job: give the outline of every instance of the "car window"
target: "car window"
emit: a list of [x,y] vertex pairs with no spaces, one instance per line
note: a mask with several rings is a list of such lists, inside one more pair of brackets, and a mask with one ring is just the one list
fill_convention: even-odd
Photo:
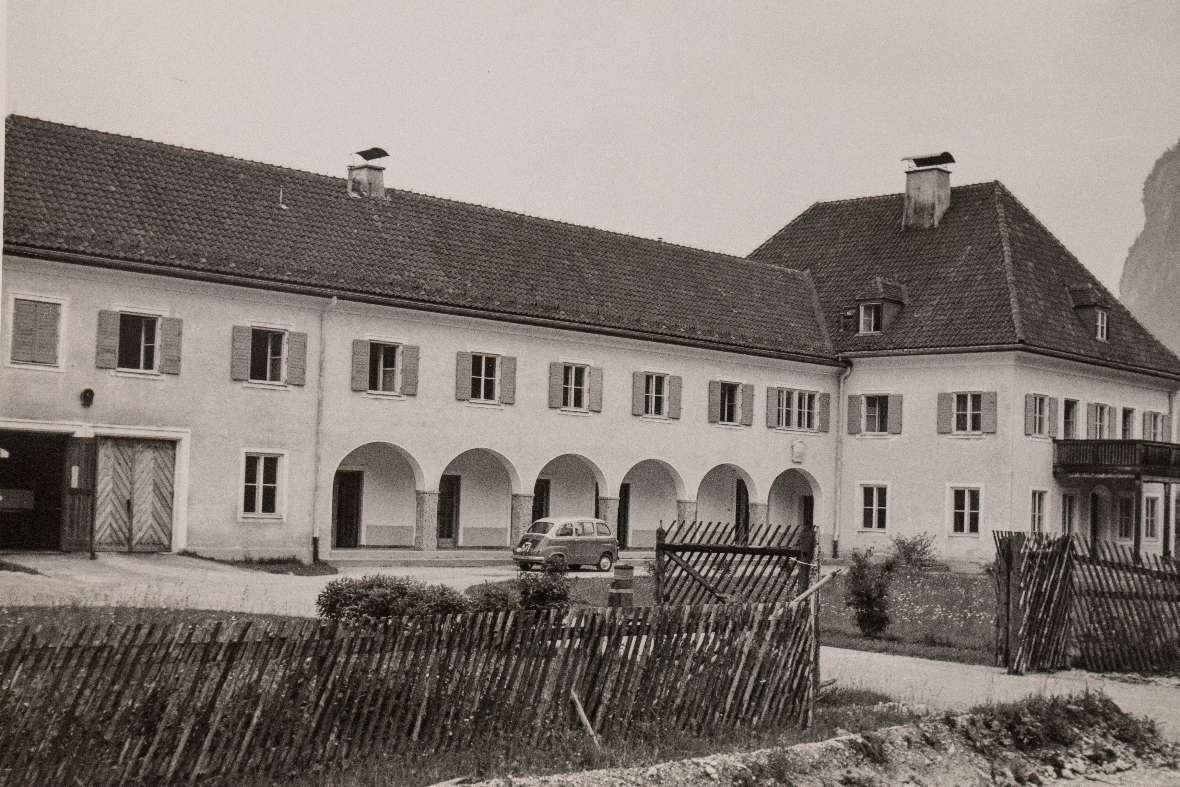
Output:
[[539,534],[543,535],[547,533],[553,524],[552,522],[536,521],[531,526],[527,532],[531,534]]
[[556,536],[561,537],[569,537],[573,536],[573,530],[572,526],[568,525],[562,525],[557,531]]
[[609,528],[606,524],[602,523],[597,523],[597,532],[599,536],[611,536],[611,532]]

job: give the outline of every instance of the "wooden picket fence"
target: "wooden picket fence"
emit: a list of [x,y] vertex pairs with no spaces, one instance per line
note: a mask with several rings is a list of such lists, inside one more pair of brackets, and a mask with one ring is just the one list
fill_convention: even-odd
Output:
[[731,523],[677,520],[657,530],[655,577],[657,603],[673,604],[744,603],[776,603],[789,600],[818,580],[815,531],[811,527],[764,524],[752,529],[739,529]]
[[1158,672],[1180,670],[1180,563],[1154,555],[1138,554],[1125,545],[1106,541],[1091,541],[1080,535],[1057,536],[1011,532],[996,532],[997,559],[996,583],[997,595],[996,638],[997,663],[1017,675],[1029,670],[1051,670],[1077,666],[1096,671]]
[[199,626],[92,626],[58,634],[26,629],[0,638],[0,785],[104,784],[171,785],[233,781],[245,774],[283,775],[327,768],[341,761],[376,753],[429,752],[479,746],[543,746],[552,736],[589,726],[605,744],[656,728],[708,734],[735,728],[808,723],[815,691],[815,606],[802,601],[791,604],[576,609],[572,611],[506,611],[398,620],[370,627],[304,622]]

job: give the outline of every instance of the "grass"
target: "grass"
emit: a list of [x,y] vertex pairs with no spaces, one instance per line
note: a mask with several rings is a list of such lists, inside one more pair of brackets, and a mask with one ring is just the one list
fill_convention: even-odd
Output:
[[34,575],[43,575],[39,571],[22,565],[1,559],[0,560],[0,571],[5,571],[17,573],[22,573]]
[[542,747],[516,746],[510,754],[506,745],[490,742],[463,752],[443,752],[431,755],[401,754],[358,761],[339,771],[308,773],[288,779],[243,779],[238,783],[246,787],[384,787],[392,784],[417,787],[463,776],[486,778],[532,776],[611,767],[644,767],[660,762],[823,740],[845,732],[860,732],[913,721],[914,716],[896,705],[878,706],[891,701],[888,696],[864,690],[833,688],[824,693],[816,704],[811,728],[803,731],[793,726],[756,732],[745,730],[718,736],[688,735],[669,729],[648,730],[627,736],[626,740],[607,741],[603,751],[596,751],[578,729],[557,734],[554,741]]
[[68,630],[74,630],[86,625],[169,624],[203,624],[218,621],[226,624],[247,620],[258,623],[275,622],[296,619],[285,616],[184,608],[97,606],[64,606],[0,606],[0,635],[27,625],[42,626],[46,634]]
[[293,556],[285,557],[278,557],[256,558],[248,556],[241,558],[230,560],[209,557],[185,548],[177,553],[182,556],[199,559],[239,568],[261,571],[268,573],[304,576],[316,576],[333,575],[339,572],[335,567],[323,562],[308,564],[303,563]]

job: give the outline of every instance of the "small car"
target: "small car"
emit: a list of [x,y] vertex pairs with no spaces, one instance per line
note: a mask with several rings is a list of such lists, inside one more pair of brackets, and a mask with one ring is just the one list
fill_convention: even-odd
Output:
[[550,560],[563,560],[570,569],[576,569],[584,565],[593,565],[600,571],[609,571],[618,559],[618,543],[610,528],[603,520],[590,517],[547,517],[535,520],[512,551],[513,560],[522,568],[543,564]]

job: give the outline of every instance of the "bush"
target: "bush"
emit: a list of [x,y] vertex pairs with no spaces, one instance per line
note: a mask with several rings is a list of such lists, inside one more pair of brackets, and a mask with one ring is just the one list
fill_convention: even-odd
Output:
[[491,612],[510,609],[519,609],[521,605],[521,596],[519,588],[519,580],[515,580],[511,583],[492,583],[485,581],[481,586],[469,589],[467,592],[471,599],[472,610],[478,612]]
[[383,575],[372,575],[358,578],[346,577],[330,581],[317,597],[316,606],[320,616],[327,619],[360,622],[366,622],[401,617],[459,613],[469,611],[472,605],[464,596],[446,585],[428,585],[414,578]]
[[888,592],[897,563],[892,557],[880,563],[872,562],[872,548],[864,551],[854,550],[850,556],[851,564],[845,577],[845,605],[854,609],[857,624],[864,637],[876,638],[883,633],[891,621],[888,611]]
[[892,551],[894,559],[904,566],[925,569],[936,565],[938,560],[938,552],[934,545],[935,539],[933,535],[924,532],[910,537],[896,536],[892,537]]
[[572,590],[566,577],[567,566],[564,561],[547,561],[540,573],[521,571],[516,580],[520,606],[526,609],[556,609],[567,610],[571,605]]

